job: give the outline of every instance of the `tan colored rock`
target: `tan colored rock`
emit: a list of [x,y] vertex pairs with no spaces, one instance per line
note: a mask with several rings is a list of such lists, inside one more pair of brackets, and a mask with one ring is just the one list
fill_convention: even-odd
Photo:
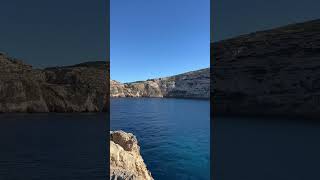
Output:
[[138,146],[138,142],[136,138],[133,134],[120,131],[111,131],[110,134],[110,180],[153,180],[151,174],[148,170],[140,154],[140,147]]
[[110,95],[112,97],[155,97],[188,98],[199,98],[208,99],[210,91],[210,77],[209,68],[196,71],[192,71],[190,72],[164,78],[150,79],[144,81],[140,81],[128,83],[121,83],[113,80],[109,83],[111,84]]
[[123,86],[125,85],[119,82],[114,80],[110,80],[110,97],[124,97],[126,96],[124,92],[125,87]]

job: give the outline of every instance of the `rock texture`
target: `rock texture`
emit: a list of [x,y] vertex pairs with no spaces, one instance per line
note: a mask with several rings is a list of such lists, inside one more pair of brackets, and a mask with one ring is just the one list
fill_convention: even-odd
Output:
[[91,62],[79,64],[74,66],[58,67],[42,69],[33,69],[32,66],[25,64],[21,61],[15,59],[8,56],[4,53],[0,53],[0,112],[95,112],[108,109],[107,95],[109,90],[107,80],[107,73],[108,65],[104,62]]
[[144,81],[140,81],[129,83],[122,83],[112,80],[110,81],[111,86],[110,95],[112,97],[160,97],[183,98],[209,98],[209,94],[210,92],[209,88],[210,84],[210,79],[209,68],[200,70],[194,71],[178,75],[164,78],[151,79]]
[[303,23],[295,24],[270,30],[259,32],[249,34],[211,44],[211,57],[213,68],[212,74],[214,81],[212,85],[212,92],[214,104],[214,114],[238,114],[261,115],[285,115],[320,116],[320,110],[320,20],[316,20]]
[[148,170],[140,154],[140,148],[137,141],[136,137],[130,133],[126,133],[122,131],[111,131],[110,134],[110,180],[153,180],[151,174]]

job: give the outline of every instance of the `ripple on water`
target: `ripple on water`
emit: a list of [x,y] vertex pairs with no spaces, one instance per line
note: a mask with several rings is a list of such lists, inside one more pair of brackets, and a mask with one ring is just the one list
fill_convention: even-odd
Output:
[[141,153],[148,167],[155,179],[177,179],[182,180],[186,179],[205,180],[209,179],[210,173],[209,161],[210,147],[209,143],[210,133],[209,101],[197,100],[173,99],[149,98],[133,99],[120,98],[118,99],[111,99],[111,130],[120,129],[131,132],[137,136],[141,149]]

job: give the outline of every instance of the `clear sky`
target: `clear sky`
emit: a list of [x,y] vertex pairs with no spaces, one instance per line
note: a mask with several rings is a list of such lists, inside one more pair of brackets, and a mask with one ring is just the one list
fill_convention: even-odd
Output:
[[129,82],[151,78],[168,76],[199,69],[209,67],[210,61],[210,0],[111,0],[110,11],[111,11],[110,22],[110,34],[111,78],[123,82]]
[[107,38],[107,23],[106,0],[1,0],[0,23],[1,23],[0,34],[0,51],[4,51],[14,57],[22,59],[29,64],[39,67],[74,64],[86,61],[106,60]]
[[212,0],[212,26],[212,41],[216,41],[256,31],[268,29],[293,23],[301,22],[320,18],[320,0]]

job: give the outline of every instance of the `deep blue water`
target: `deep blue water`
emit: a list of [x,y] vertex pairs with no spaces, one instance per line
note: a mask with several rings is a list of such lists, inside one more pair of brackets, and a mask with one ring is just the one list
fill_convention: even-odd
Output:
[[0,114],[0,180],[19,180],[23,179],[38,180],[105,180],[107,176],[107,150],[106,146],[107,138],[107,114],[103,113],[97,113],[79,114],[75,113],[67,114],[56,114]]
[[141,147],[141,153],[145,162],[153,177],[157,180],[208,180],[210,176],[210,110],[210,102],[205,100],[173,99],[149,98],[120,98],[116,99],[111,99],[111,130],[122,130],[133,133],[137,138]]
[[320,123],[317,119],[313,120],[302,118],[282,118],[270,117],[266,118],[256,117],[245,118],[231,117],[215,117],[216,127],[215,148],[216,152],[215,161],[215,172],[214,176],[216,180],[301,180],[320,179]]

